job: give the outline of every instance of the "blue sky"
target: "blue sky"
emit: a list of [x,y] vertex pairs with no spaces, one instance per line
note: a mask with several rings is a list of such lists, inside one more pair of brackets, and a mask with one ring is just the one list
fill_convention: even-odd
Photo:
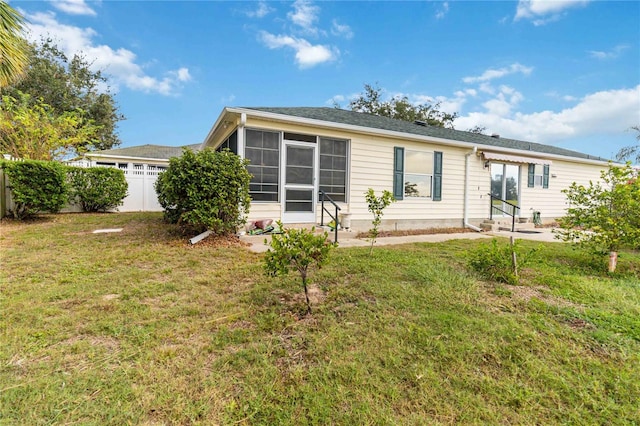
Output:
[[109,76],[109,84],[126,119],[118,125],[123,147],[144,144],[182,145],[201,142],[224,106],[332,106],[335,101],[344,107],[367,83],[380,85],[386,97],[404,94],[413,102],[441,102],[441,109],[460,114],[454,126],[461,131],[480,125],[501,136],[544,143],[610,158],[622,147],[635,144],[635,133],[627,129],[640,123],[640,1],[447,1],[352,1],[291,2],[257,1],[228,2],[216,1],[109,1],[59,0],[42,2],[10,1],[27,17],[31,40],[50,35],[68,55],[80,51],[99,69]]

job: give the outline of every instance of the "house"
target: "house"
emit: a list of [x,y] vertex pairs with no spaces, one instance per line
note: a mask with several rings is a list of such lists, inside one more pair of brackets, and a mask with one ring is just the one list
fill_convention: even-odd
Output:
[[547,145],[436,127],[334,108],[240,108],[226,107],[221,113],[203,142],[202,148],[228,149],[250,160],[249,170],[253,176],[250,186],[252,201],[249,219],[270,218],[279,219],[286,224],[318,224],[321,213],[320,200],[324,194],[350,215],[351,229],[368,230],[372,219],[365,200],[365,192],[372,187],[378,195],[383,190],[390,190],[398,201],[385,209],[382,229],[406,229],[467,226],[475,229],[491,215],[498,217],[511,214],[530,222],[537,211],[544,222],[563,216],[567,206],[562,191],[575,181],[583,184],[599,179],[600,171],[609,165],[606,159]]
[[137,146],[90,152],[85,155],[86,162],[77,165],[112,167],[116,167],[123,170],[128,184],[128,195],[123,201],[123,205],[118,208],[119,211],[163,211],[158,201],[154,185],[159,173],[167,169],[170,158],[181,156],[183,149],[199,150],[201,144],[196,144],[177,147],[147,144]]

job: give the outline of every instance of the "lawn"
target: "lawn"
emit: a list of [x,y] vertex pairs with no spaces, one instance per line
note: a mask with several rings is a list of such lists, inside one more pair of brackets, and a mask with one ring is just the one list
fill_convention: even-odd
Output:
[[[186,245],[187,238],[162,222],[159,214],[81,214],[48,216],[30,223],[3,221],[0,227],[0,424],[114,424],[263,424],[381,424],[640,424],[640,253],[621,253],[617,275],[609,276],[586,255],[560,243],[546,244],[523,274],[522,286],[510,286],[484,281],[466,267],[466,253],[484,242],[467,240],[376,247],[371,257],[367,248],[337,249],[329,265],[310,277],[315,281],[313,315],[305,317],[304,296],[295,276],[274,280],[263,275],[261,256],[229,243]],[[121,233],[92,234],[95,229],[120,227]],[[534,248],[536,243],[522,241],[524,248]]]

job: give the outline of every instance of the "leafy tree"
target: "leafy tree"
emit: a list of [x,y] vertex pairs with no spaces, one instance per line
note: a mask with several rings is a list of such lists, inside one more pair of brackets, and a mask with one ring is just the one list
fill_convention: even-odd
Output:
[[638,126],[633,126],[629,129],[637,131],[636,139],[639,143],[634,146],[630,146],[622,148],[618,153],[616,157],[618,161],[631,160],[635,160],[635,163],[640,164],[640,125],[636,125]]
[[61,160],[86,149],[87,143],[95,140],[96,133],[101,129],[85,118],[82,110],[67,111],[58,115],[49,104],[43,103],[41,99],[35,100],[29,95],[18,92],[19,98],[6,95],[2,97],[2,109],[0,109],[0,153],[8,154],[16,158],[38,160]]
[[235,233],[238,227],[246,222],[245,214],[250,210],[249,184],[251,176],[246,167],[247,161],[227,150],[220,152],[209,149],[197,152],[185,149],[182,156],[172,158],[166,171],[161,173],[156,181],[155,186],[159,202],[165,210],[165,219],[172,223],[177,223],[188,229],[198,232],[209,230],[215,234],[222,235]]
[[301,280],[305,295],[307,307],[307,314],[311,314],[311,305],[308,292],[308,274],[312,268],[320,268],[328,262],[330,252],[335,245],[327,241],[328,233],[316,234],[314,229],[284,229],[282,223],[277,221],[279,228],[283,230],[283,234],[273,234],[269,250],[265,254],[264,262],[265,273],[271,276],[287,275],[290,271],[295,270],[300,274]]
[[371,188],[364,194],[368,205],[368,211],[372,213],[374,217],[372,224],[372,228],[368,231],[371,238],[370,255],[372,254],[374,244],[379,233],[379,226],[381,223],[384,209],[392,203],[396,201],[391,192],[387,190],[383,190],[382,194],[379,197],[375,195],[375,191]]
[[14,218],[22,220],[30,217],[40,212],[48,212],[57,213],[66,204],[68,193],[68,187],[66,182],[65,167],[59,162],[36,161],[4,161],[0,164],[8,177],[9,187],[15,207],[11,211]]
[[619,250],[628,247],[640,247],[640,179],[637,171],[628,163],[623,167],[611,166],[601,173],[601,182],[590,182],[589,186],[578,185],[574,182],[569,188],[563,191],[566,195],[569,206],[566,216],[560,219],[560,229],[557,233],[557,237],[565,241],[571,241],[585,247],[598,254],[604,254],[610,251],[612,261],[608,267],[611,272],[615,272],[615,259]]
[[[363,92],[355,99],[350,102],[348,108],[353,111],[368,113],[411,122],[418,121],[422,121],[429,125],[439,127],[444,127],[453,129],[453,122],[458,117],[457,113],[450,114],[439,110],[440,103],[430,104],[428,103],[415,105],[410,102],[406,96],[396,96],[387,101],[382,101],[382,89],[365,83]],[[335,104],[336,108],[340,106]]]
[[24,27],[24,19],[22,15],[10,6],[5,0],[0,0],[0,89],[18,80],[23,74],[27,66],[29,59],[28,53],[29,47],[27,42],[22,35]]
[[467,132],[484,135],[487,129],[485,126],[477,125],[469,129],[467,129]]
[[70,189],[70,201],[80,203],[84,212],[104,212],[115,208],[123,204],[123,200],[127,195],[128,184],[123,171],[117,168],[105,167],[93,167],[89,168],[73,167],[69,167],[68,174]]
[[91,65],[79,52],[70,59],[54,45],[51,40],[43,40],[39,44],[30,46],[30,63],[23,78],[12,86],[4,89],[4,93],[19,99],[19,92],[30,94],[32,105],[40,101],[49,105],[55,115],[61,116],[70,111],[81,112],[80,117],[85,124],[91,123],[98,127],[95,137],[81,146],[81,151],[109,149],[121,144],[116,131],[117,122],[125,118],[119,112],[113,96],[109,91],[107,80],[100,71],[91,71]]

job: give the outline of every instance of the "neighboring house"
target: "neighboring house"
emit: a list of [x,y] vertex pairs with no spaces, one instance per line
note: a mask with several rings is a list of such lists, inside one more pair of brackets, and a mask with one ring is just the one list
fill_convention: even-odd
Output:
[[[307,224],[318,223],[320,191],[324,191],[346,212],[350,213],[352,230],[365,230],[371,226],[372,214],[366,209],[365,192],[372,187],[378,195],[383,190],[390,190],[398,201],[385,209],[382,226],[386,229],[410,229],[432,227],[475,227],[488,217],[493,206],[509,211],[508,201],[518,205],[517,216],[531,220],[535,211],[540,213],[543,221],[550,221],[565,214],[566,204],[562,191],[575,181],[584,184],[599,178],[601,170],[609,166],[606,159],[551,146],[430,126],[333,108],[224,108],[201,147],[226,148],[250,160],[249,170],[253,176],[250,187],[252,201],[249,219],[267,218],[280,219],[284,223]],[[494,214],[503,214],[495,208]],[[490,193],[495,197],[492,203]]]
[[123,212],[130,211],[163,211],[158,201],[154,186],[158,174],[167,168],[170,158],[180,156],[184,148],[198,150],[201,144],[188,145],[181,147],[176,147],[146,144],[138,146],[90,152],[84,155],[89,160],[87,165],[92,166],[116,167],[124,171],[128,186],[128,195],[118,210]]

